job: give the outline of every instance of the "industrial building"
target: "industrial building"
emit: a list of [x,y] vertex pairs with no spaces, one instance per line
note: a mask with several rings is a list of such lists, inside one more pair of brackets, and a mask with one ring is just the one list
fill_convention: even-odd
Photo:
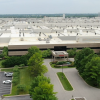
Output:
[[85,47],[89,47],[95,51],[95,53],[98,53],[100,50],[100,17],[90,18],[83,17],[79,18],[65,18],[65,15],[62,16],[64,17],[53,17],[35,18],[0,18],[0,47],[8,46],[8,55],[10,56],[17,55],[15,56],[21,55],[25,55],[27,52],[28,48],[29,48],[32,46],[36,46],[42,50],[45,50],[49,48],[49,49],[54,50],[54,47],[57,46],[65,46],[67,50],[71,48],[74,48],[81,49]]

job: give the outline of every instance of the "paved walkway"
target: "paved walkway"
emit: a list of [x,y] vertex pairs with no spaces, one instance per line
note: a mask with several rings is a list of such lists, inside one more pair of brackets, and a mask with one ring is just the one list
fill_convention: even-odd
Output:
[[56,74],[58,72],[62,72],[62,69],[57,69],[53,68],[49,65],[49,61],[50,62],[52,61],[49,59],[45,59],[44,62],[44,66],[45,64],[48,68],[48,73],[45,74],[45,76],[50,77],[52,85],[53,83],[54,85],[54,91],[59,93],[57,93],[57,97],[60,98],[57,100],[70,100],[72,98],[72,94],[74,97],[84,97],[88,100],[100,100],[100,89],[95,88],[88,85],[84,82],[84,81],[79,75],[76,69],[75,68],[71,68],[63,69],[63,71],[65,74],[67,78],[70,82],[74,89],[73,91],[68,91],[64,90],[64,89],[58,78]]

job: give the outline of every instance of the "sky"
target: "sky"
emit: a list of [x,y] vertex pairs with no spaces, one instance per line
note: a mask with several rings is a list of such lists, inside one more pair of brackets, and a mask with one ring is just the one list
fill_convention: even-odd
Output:
[[0,14],[52,14],[67,13],[73,14],[78,13],[76,14],[81,13],[96,13],[100,12],[100,0],[0,0]]

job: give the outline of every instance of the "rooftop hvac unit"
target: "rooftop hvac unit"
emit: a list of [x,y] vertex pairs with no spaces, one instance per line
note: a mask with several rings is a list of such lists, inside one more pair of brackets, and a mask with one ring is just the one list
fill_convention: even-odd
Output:
[[20,38],[20,41],[24,41],[24,38]]

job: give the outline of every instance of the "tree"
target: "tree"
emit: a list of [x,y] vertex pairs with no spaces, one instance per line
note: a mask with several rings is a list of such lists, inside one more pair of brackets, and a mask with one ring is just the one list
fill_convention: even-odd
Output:
[[33,54],[35,54],[37,52],[39,52],[41,55],[41,51],[39,50],[40,49],[35,46],[33,46],[28,49],[28,53],[26,55],[28,60]]
[[[77,70],[78,68],[79,74],[80,72],[81,74],[80,69],[82,65],[82,60],[87,56],[91,54],[94,54],[94,51],[92,49],[88,48],[83,48],[82,50],[77,52],[75,58],[75,65]],[[88,58],[87,60],[89,60]],[[83,66],[84,66],[84,65],[83,64]]]
[[81,68],[80,66],[78,70],[80,74],[83,73],[84,69],[85,69],[85,65],[89,62],[90,62],[93,57],[97,57],[98,55],[93,53],[89,55],[84,57],[80,62],[81,64]]
[[31,88],[29,91],[30,94],[33,99],[34,100],[57,100],[57,97],[55,96],[56,92],[53,92],[53,86],[54,85],[50,84],[50,79],[42,75],[43,76],[39,76],[35,77],[36,78],[32,81]]
[[45,58],[52,56],[51,55],[51,50],[49,49],[42,51],[42,57]]
[[48,70],[46,66],[44,65],[43,64],[43,59],[41,54],[40,53],[36,53],[32,56],[31,56],[28,62],[29,67],[28,68],[30,72],[30,74],[34,75],[35,76],[36,76],[46,73]]
[[3,53],[4,57],[8,56],[8,48],[6,47],[3,48]]
[[74,48],[73,49],[67,50],[69,57],[74,57],[76,54],[76,50],[78,49]]
[[32,96],[33,100],[57,100],[57,97],[54,95],[57,93],[53,92],[53,85],[48,83],[49,82],[42,82],[44,81],[40,82],[38,86],[34,88],[34,93],[33,91]]
[[82,74],[82,77],[90,84],[97,87],[100,87],[100,57],[93,57],[90,62],[88,62],[85,66],[85,68]]

